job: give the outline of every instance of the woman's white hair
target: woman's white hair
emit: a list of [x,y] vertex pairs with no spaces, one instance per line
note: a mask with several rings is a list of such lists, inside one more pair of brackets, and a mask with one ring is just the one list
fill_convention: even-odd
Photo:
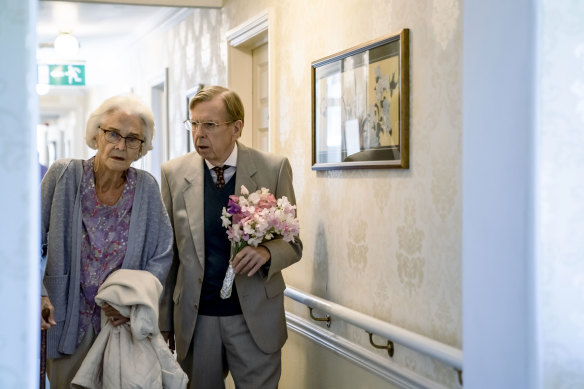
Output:
[[140,101],[136,96],[127,94],[116,96],[106,99],[96,110],[92,112],[87,122],[86,129],[86,142],[89,147],[93,149],[97,149],[97,137],[99,133],[99,127],[106,116],[118,111],[122,111],[130,115],[138,117],[141,121],[144,138],[144,142],[141,149],[141,152],[138,158],[145,156],[149,150],[152,150],[152,141],[154,134],[154,117],[151,109]]

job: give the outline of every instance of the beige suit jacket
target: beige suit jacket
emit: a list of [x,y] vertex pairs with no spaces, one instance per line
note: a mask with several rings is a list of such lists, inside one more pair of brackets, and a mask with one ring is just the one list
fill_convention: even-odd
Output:
[[[175,335],[178,361],[182,361],[188,351],[195,327],[204,273],[205,258],[204,235],[204,161],[195,151],[162,164],[161,176],[162,196],[174,230],[174,253],[173,264],[164,288],[160,309],[160,331],[174,331]],[[283,297],[285,286],[281,270],[300,260],[302,252],[302,242],[297,238],[295,243],[288,243],[279,238],[261,244],[271,252],[270,274],[262,275],[258,272],[251,277],[236,275],[235,282],[243,314],[251,334],[258,347],[265,353],[272,353],[281,349],[287,338]],[[292,181],[292,169],[287,159],[276,155],[255,150],[238,143],[238,152],[235,181],[235,194],[240,195],[242,184],[251,192],[265,187],[278,198],[286,196],[291,203],[296,204]]]

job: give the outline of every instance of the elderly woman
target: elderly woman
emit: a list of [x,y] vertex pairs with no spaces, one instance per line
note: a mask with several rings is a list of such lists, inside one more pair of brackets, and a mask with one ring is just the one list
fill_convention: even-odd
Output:
[[[42,242],[47,261],[43,282],[41,305],[42,311],[41,328],[47,329],[47,374],[52,387],[68,388],[76,372],[100,330],[100,308],[94,300],[99,287],[112,272],[120,268],[150,271],[163,284],[171,263],[173,238],[169,219],[161,200],[158,183],[149,173],[130,166],[152,148],[154,125],[152,112],[133,96],[117,96],[106,100],[89,118],[86,129],[86,141],[89,147],[97,150],[96,155],[88,160],[59,160],[52,165],[42,181]],[[115,327],[129,321],[112,307],[106,305],[102,310]]]

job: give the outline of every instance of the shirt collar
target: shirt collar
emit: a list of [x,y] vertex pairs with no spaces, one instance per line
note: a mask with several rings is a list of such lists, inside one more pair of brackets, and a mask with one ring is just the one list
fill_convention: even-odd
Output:
[[[224,161],[224,165],[228,165],[232,167],[235,167],[236,165],[238,152],[238,148],[237,143],[236,143],[232,152],[225,162]],[[205,160],[206,165],[208,169],[211,169],[216,166],[212,164],[209,161]]]

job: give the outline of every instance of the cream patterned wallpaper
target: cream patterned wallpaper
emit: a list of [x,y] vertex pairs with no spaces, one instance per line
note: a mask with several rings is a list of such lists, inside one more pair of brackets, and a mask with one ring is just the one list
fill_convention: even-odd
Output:
[[[262,1],[228,0],[224,8],[224,27],[229,30],[267,9],[272,9],[270,49],[275,51],[276,95],[272,97],[278,112],[277,127],[270,129],[277,139],[275,152],[288,156],[293,166],[304,249],[303,260],[286,271],[285,278],[290,285],[461,349],[462,330],[461,295],[461,114],[462,2],[457,0],[414,1],[406,0],[380,1]],[[397,31],[409,27],[411,36],[411,168],[406,170],[311,171],[310,62],[359,44]],[[399,347],[393,360],[449,387],[458,387],[456,375],[450,367]],[[369,348],[367,335],[362,331],[334,321],[331,330]],[[303,317],[309,317],[303,307],[287,301],[287,309]]]
[[[170,79],[170,113],[171,129],[180,128],[182,132],[181,122],[187,117],[186,106],[186,91],[199,84],[209,85],[216,84],[226,85],[226,59],[225,30],[222,26],[221,11],[217,9],[195,9],[191,15],[176,28],[169,31],[162,42],[171,42],[171,46],[162,44],[169,59]],[[184,139],[180,137],[171,142],[171,158],[184,154]]]
[[[186,134],[182,124],[186,117],[186,92],[197,85],[226,84],[226,59],[225,30],[222,23],[222,13],[220,9],[210,9],[196,8],[182,14],[183,18],[177,25],[147,36],[116,55],[126,60],[128,72],[124,76],[124,80],[134,92],[146,101],[150,101],[150,86],[168,67],[169,119],[169,154],[171,159],[186,153]],[[108,91],[105,96],[113,93]],[[114,85],[118,90],[120,85]],[[98,101],[105,97],[98,97]]]

